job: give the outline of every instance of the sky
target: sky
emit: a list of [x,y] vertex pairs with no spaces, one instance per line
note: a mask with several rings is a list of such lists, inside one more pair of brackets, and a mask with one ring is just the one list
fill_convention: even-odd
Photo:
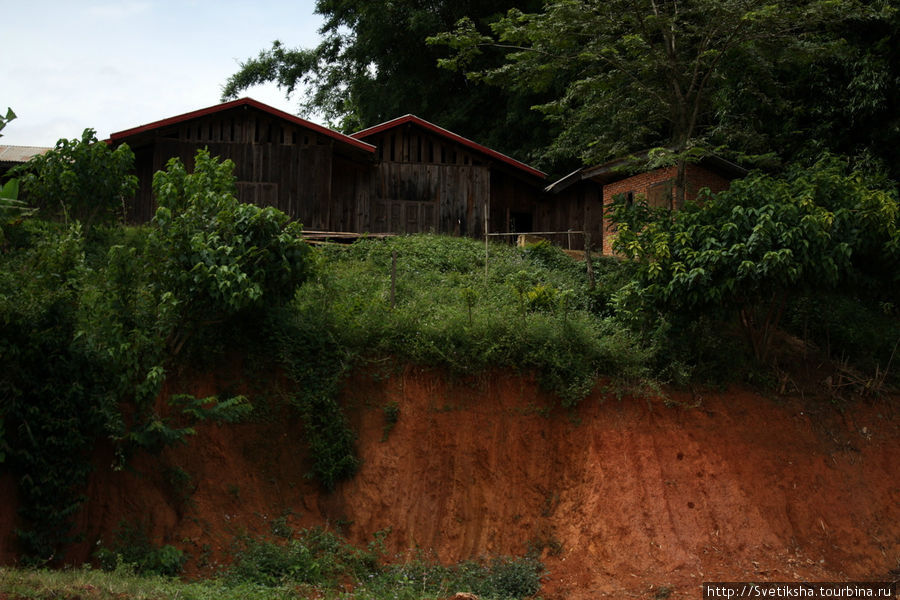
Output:
[[[322,17],[313,13],[315,0],[0,0],[0,41],[0,115],[9,107],[18,115],[1,131],[0,145],[53,146],[60,138],[80,138],[84,128],[95,128],[99,139],[107,139],[109,134],[220,103],[222,86],[244,61],[279,40],[289,47],[312,47],[318,43]],[[284,92],[273,85],[258,86],[240,93],[293,114],[298,113],[299,95],[286,100]]]

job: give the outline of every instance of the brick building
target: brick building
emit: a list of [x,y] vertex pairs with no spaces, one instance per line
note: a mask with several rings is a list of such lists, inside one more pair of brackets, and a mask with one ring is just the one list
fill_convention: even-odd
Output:
[[[677,208],[675,183],[677,176],[677,165],[647,171],[635,170],[630,159],[620,159],[599,165],[580,169],[548,187],[547,192],[554,194],[571,193],[572,189],[601,186],[604,211],[603,222],[603,254],[611,255],[615,231],[605,214],[607,208],[619,194],[634,198],[644,198],[651,206]],[[723,191],[729,187],[731,181],[747,174],[746,169],[717,156],[707,156],[697,162],[686,165],[685,178],[685,200],[694,200],[701,189],[708,188],[713,192]]]

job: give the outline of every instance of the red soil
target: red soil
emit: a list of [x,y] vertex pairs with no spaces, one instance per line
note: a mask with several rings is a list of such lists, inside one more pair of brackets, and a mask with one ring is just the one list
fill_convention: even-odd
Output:
[[[356,430],[362,465],[356,477],[328,494],[303,476],[310,470],[301,423],[287,412],[258,423],[225,426],[203,425],[190,443],[155,456],[138,456],[127,471],[95,470],[77,526],[87,537],[65,557],[70,563],[86,560],[100,541],[108,543],[121,520],[145,522],[157,542],[175,545],[190,554],[189,573],[204,574],[225,560],[237,534],[270,534],[273,520],[281,518],[292,527],[341,527],[352,541],[364,544],[378,531],[389,530],[385,545],[391,557],[415,548],[431,551],[443,562],[494,554],[522,554],[537,545],[549,571],[541,594],[547,599],[654,598],[662,585],[672,589],[670,597],[698,598],[703,581],[886,580],[900,559],[900,420],[891,401],[862,402],[840,411],[825,400],[771,399],[740,390],[702,395],[671,393],[668,401],[596,392],[573,412],[563,410],[531,380],[506,373],[455,381],[438,372],[410,368],[385,380],[361,375],[348,382],[343,400]],[[0,561],[12,562],[12,510],[0,516]],[[0,477],[0,504],[15,506],[14,485]],[[400,419],[387,433],[383,407],[395,401]],[[215,393],[218,384],[212,379],[189,386],[196,395]],[[108,465],[112,457],[98,450],[98,468]],[[190,475],[190,482],[178,484],[177,468]]]

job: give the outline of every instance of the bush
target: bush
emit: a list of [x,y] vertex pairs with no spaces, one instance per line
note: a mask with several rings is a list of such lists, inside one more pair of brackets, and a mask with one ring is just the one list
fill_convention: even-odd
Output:
[[445,566],[418,553],[411,560],[380,566],[372,543],[369,550],[361,550],[351,545],[338,535],[318,528],[301,531],[298,537],[285,543],[277,543],[267,540],[243,539],[225,579],[230,586],[253,584],[269,587],[295,587],[303,584],[316,586],[319,592],[336,588],[350,579],[354,585],[354,597],[392,598],[406,600],[447,596],[459,591],[469,591],[484,599],[509,600],[531,597],[539,591],[541,578],[544,574],[543,565],[535,558],[497,557]]
[[250,583],[273,587],[288,584],[314,584],[334,586],[342,576],[362,577],[376,570],[376,557],[372,554],[354,547],[335,534],[320,528],[314,528],[299,532],[297,538],[281,544],[266,540],[244,539],[235,555],[235,559],[227,574],[227,580],[233,584]]
[[21,176],[20,181],[24,194],[32,205],[39,206],[45,215],[69,221],[80,221],[85,229],[89,230],[95,224],[112,222],[119,216],[123,216],[125,199],[134,195],[138,186],[137,177],[132,174],[134,159],[134,154],[125,143],[113,149],[106,143],[98,141],[94,129],[85,129],[80,140],[59,140],[53,149],[42,155],[37,155],[24,165],[13,170],[13,174]]
[[309,248],[301,237],[301,226],[278,210],[237,202],[233,164],[229,159],[220,163],[202,149],[196,155],[194,173],[188,174],[179,158],[170,160],[165,171],[155,173],[153,187],[159,206],[152,222],[155,242],[161,247],[159,273],[162,309],[171,330],[168,342],[169,351],[175,355],[197,331],[215,325],[221,325],[239,315],[241,321],[253,312],[279,306],[293,297],[296,287],[307,277]]
[[122,522],[114,535],[114,541],[111,548],[102,547],[95,553],[95,557],[104,570],[111,571],[124,567],[131,569],[137,574],[148,575],[176,576],[181,572],[186,558],[182,551],[170,545],[165,545],[158,547],[153,546],[146,533],[144,526]]

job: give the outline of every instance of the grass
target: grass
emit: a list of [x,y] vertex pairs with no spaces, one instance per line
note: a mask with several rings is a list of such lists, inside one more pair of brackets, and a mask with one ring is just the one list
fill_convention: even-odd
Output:
[[237,537],[232,548],[233,562],[212,579],[188,581],[142,569],[143,558],[151,548],[142,539],[124,538],[114,563],[102,562],[105,571],[86,566],[56,570],[0,567],[0,598],[15,600],[35,599],[72,600],[169,600],[242,599],[261,600],[313,598],[331,600],[421,600],[447,597],[461,591],[474,593],[485,600],[516,600],[533,597],[539,590],[544,566],[534,557],[492,557],[443,566],[419,550],[385,562],[384,541],[390,530],[378,532],[366,547],[354,546],[335,532],[316,527],[306,530],[280,532],[273,537]]
[[309,597],[288,586],[273,588],[251,584],[229,585],[220,580],[189,582],[167,577],[138,575],[127,568],[121,568],[111,572],[96,570],[85,567],[61,570],[28,570],[0,567],[0,595],[4,594],[12,599],[59,600],[120,600],[125,597],[131,600],[270,600]]
[[[94,570],[88,566],[61,570],[0,568],[0,597],[18,600],[174,600],[273,600],[302,599],[341,600],[422,600],[447,597],[461,591],[471,592],[486,600],[515,600],[535,597],[543,571],[542,565],[534,559],[501,557],[480,561],[468,561],[449,566],[443,566],[419,556],[400,563],[383,566],[373,565],[330,573],[335,579],[308,582],[309,568],[320,561],[329,562],[336,557],[326,552],[310,560],[311,556],[297,551],[297,544],[278,545],[264,541],[258,541],[232,569],[216,579],[186,581],[171,577],[140,575],[127,565],[120,565],[113,571]],[[253,572],[254,567],[269,567],[279,562],[277,570],[270,569],[264,578]],[[356,559],[372,555],[364,551],[354,550]],[[341,541],[338,553],[347,552],[349,548]]]
[[[630,380],[646,377],[647,351],[628,329],[604,314],[616,271],[610,264],[597,271],[610,274],[597,288],[589,287],[585,265],[546,243],[520,248],[499,244],[491,245],[486,269],[484,245],[476,240],[428,235],[395,237],[384,241],[364,240],[348,247],[329,247],[318,252],[316,275],[299,289],[294,304],[294,313],[319,323],[328,323],[336,344],[351,355],[370,359],[388,356],[428,365],[442,366],[456,373],[468,374],[499,366],[536,373],[542,385],[571,407],[589,393],[599,374]],[[396,279],[391,278],[393,253],[397,256]]]

